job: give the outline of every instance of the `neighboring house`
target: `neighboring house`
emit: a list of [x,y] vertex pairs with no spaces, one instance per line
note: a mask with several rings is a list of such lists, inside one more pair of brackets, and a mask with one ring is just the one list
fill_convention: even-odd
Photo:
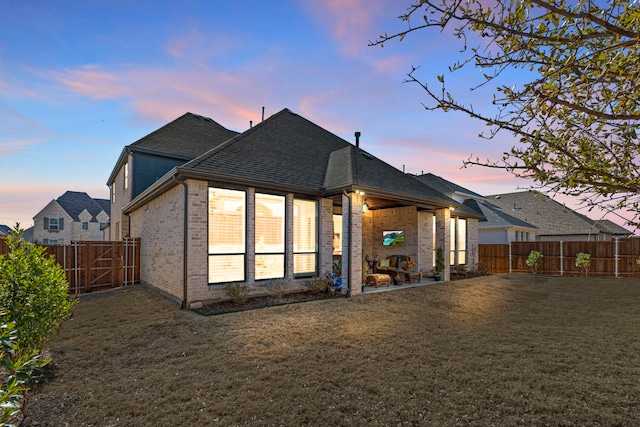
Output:
[[[226,283],[245,283],[257,289],[272,279],[291,278],[298,287],[311,277],[321,275],[332,270],[334,254],[340,254],[343,284],[351,294],[360,293],[363,276],[363,260],[367,254],[378,257],[401,254],[415,258],[418,271],[425,272],[432,268],[434,247],[443,247],[445,256],[445,280],[449,277],[450,256],[477,264],[477,231],[479,215],[437,190],[360,149],[358,131],[354,145],[285,108],[244,133],[233,135],[222,143],[217,135],[201,139],[213,148],[183,164],[176,165],[123,205],[119,199],[129,200],[116,190],[111,215],[120,218],[120,236],[141,237],[141,280],[178,299],[184,307],[192,307],[202,302],[226,297],[222,285]],[[146,150],[157,153],[156,144],[165,144],[165,138],[155,141],[159,133],[172,135],[164,153],[168,158],[192,137],[199,141],[202,136],[191,132],[188,124],[183,130],[173,129],[173,122],[126,148],[113,170],[108,184],[121,186],[126,175],[130,184],[137,181],[136,146],[144,140]],[[383,234],[390,231],[404,231],[404,245],[384,246]],[[202,130],[202,120],[222,132],[227,131],[212,120],[189,114],[180,117]],[[464,229],[451,227],[452,216],[464,220]],[[466,243],[450,250],[452,241]],[[473,253],[476,259],[466,260]],[[460,235],[451,237],[452,230]]]
[[484,216],[484,212],[478,207],[478,203],[484,202],[485,198],[479,194],[434,174],[430,173],[423,174],[415,176],[418,180],[439,191],[462,205],[458,208],[454,209],[451,215],[455,220],[451,220],[451,229],[450,233],[451,237],[450,247],[452,252],[449,261],[450,265],[461,264],[469,264],[474,267],[478,262],[477,255],[477,251],[471,255],[473,259],[469,262],[465,259],[455,257],[453,253],[455,249],[469,245],[464,241],[457,241],[453,238],[462,234],[457,230],[466,229],[467,218],[472,217],[479,220],[478,228],[472,231],[478,234],[470,237],[470,241],[482,243],[481,238],[482,237],[481,226],[487,220]]
[[508,243],[512,241],[534,241],[537,228],[530,224],[504,212],[498,207],[492,204],[483,196],[441,177],[428,173],[417,176],[418,179],[434,188],[438,189],[451,198],[464,205],[466,209],[473,209],[480,217],[478,227],[478,244],[503,243]]
[[608,220],[593,220],[568,208],[564,205],[539,192],[531,190],[527,191],[487,196],[491,203],[499,207],[503,212],[533,225],[538,228],[535,241],[608,241],[618,237],[630,237],[632,232]]
[[6,236],[10,234],[11,229],[12,228],[8,226],[3,224],[0,224],[0,236]]
[[59,244],[68,243],[72,241],[91,240],[99,241],[106,240],[103,229],[109,221],[110,203],[108,199],[94,199],[84,192],[67,191],[61,196],[47,204],[34,218],[33,237],[34,242],[44,244]]
[[239,133],[226,129],[211,119],[190,113],[187,113],[123,149],[115,167],[107,182],[110,188],[111,200],[111,221],[108,228],[110,240],[120,240],[128,235],[129,225],[127,216],[121,216],[122,208],[139,195],[147,188],[176,166],[180,166],[217,146]]

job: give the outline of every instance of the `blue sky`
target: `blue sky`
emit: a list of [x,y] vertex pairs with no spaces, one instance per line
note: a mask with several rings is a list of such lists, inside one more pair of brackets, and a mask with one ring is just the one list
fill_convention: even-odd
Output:
[[[188,111],[211,118],[229,129],[243,131],[260,120],[264,106],[266,118],[286,107],[351,142],[355,131],[361,131],[361,147],[398,168],[412,173],[431,172],[482,194],[505,193],[528,187],[529,182],[515,179],[506,172],[477,167],[461,169],[462,161],[470,156],[495,159],[512,144],[507,135],[489,143],[476,137],[486,127],[461,115],[425,111],[420,102],[428,102],[419,86],[403,83],[412,66],[420,66],[419,76],[432,81],[447,69],[461,45],[447,34],[417,33],[401,42],[391,42],[382,47],[368,47],[368,42],[383,33],[406,28],[398,18],[410,2],[373,0],[197,1],[96,0],[88,2],[66,1],[8,1],[0,4],[0,224],[32,226],[32,219],[47,203],[69,190],[86,192],[94,198],[109,198],[106,182],[122,148]],[[476,108],[483,108],[487,93],[466,91],[482,75],[472,68],[447,81],[461,89]]]

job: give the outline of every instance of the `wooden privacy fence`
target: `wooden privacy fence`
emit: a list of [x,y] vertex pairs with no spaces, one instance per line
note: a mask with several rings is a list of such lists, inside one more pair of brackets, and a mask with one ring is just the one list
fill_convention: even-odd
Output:
[[508,244],[479,244],[479,262],[486,264],[492,273],[526,273],[531,272],[530,268],[525,264],[531,250],[537,250],[543,254],[543,264],[539,270],[540,274],[568,276],[584,275],[584,271],[575,266],[577,254],[581,252],[590,254],[591,264],[588,274],[593,276],[640,277],[640,268],[636,262],[640,254],[640,239],[632,238],[628,239],[616,239],[612,241],[602,242],[512,242]]
[[[69,286],[69,292],[73,294],[87,293],[95,290],[119,287],[140,282],[140,238],[127,238],[122,241],[73,241],[67,244],[51,245],[43,245],[46,249],[47,253],[53,256],[60,266],[64,269]],[[0,256],[9,252],[5,239],[0,238]]]

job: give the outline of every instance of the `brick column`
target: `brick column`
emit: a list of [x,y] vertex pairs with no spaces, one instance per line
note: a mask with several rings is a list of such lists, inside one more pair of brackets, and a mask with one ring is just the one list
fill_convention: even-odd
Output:
[[361,294],[362,274],[362,211],[363,197],[352,192],[348,197],[344,195],[342,197],[343,236],[342,265],[342,279],[343,287],[349,290],[351,295]]
[[247,188],[246,213],[246,273],[245,282],[251,284],[255,282],[255,188]]
[[287,193],[285,201],[285,264],[285,277],[293,279],[294,275],[294,258],[293,254],[294,250],[293,238],[294,220],[294,214],[293,201],[294,197],[292,193]]
[[318,205],[318,252],[319,259],[318,262],[318,275],[321,276],[328,272],[332,272],[333,260],[333,201],[330,199],[320,199]]
[[443,249],[444,261],[444,271],[442,272],[443,280],[448,282],[450,279],[450,232],[451,212],[450,208],[436,209],[436,250],[439,246]]
[[479,261],[478,236],[478,219],[472,218],[467,219],[467,264],[468,270],[475,270]]

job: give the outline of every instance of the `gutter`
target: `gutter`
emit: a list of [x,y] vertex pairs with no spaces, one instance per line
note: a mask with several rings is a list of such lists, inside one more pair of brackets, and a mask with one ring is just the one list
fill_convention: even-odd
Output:
[[185,181],[177,179],[174,174],[171,179],[175,182],[183,185],[184,192],[183,221],[183,300],[181,304],[181,309],[187,309],[188,299],[188,250],[188,240],[187,236],[188,232],[188,187]]

